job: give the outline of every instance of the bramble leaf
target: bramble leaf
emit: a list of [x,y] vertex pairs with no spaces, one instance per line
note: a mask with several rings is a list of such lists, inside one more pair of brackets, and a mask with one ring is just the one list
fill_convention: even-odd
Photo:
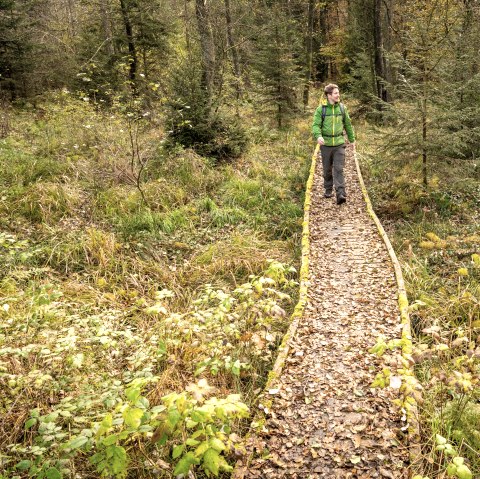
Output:
[[209,448],[205,453],[203,457],[203,465],[206,471],[211,472],[214,476],[218,476],[220,464],[220,459],[219,452],[212,448]]
[[182,445],[178,445],[173,448],[172,457],[174,459],[176,459],[181,456],[184,450],[185,446],[184,444],[180,444]]
[[187,475],[190,469],[193,464],[199,464],[200,460],[196,458],[192,452],[189,452],[185,455],[184,455],[175,468],[174,473],[175,476],[182,474],[185,476]]
[[140,426],[141,422],[141,418],[143,417],[144,413],[143,409],[137,408],[129,408],[124,411],[122,415],[125,421],[125,424],[129,427],[136,429]]
[[77,449],[79,448],[88,442],[88,438],[84,436],[78,436],[67,443],[66,447],[69,449]]
[[62,475],[58,469],[54,467],[50,467],[46,472],[45,477],[48,479],[62,479],[63,476]]
[[127,456],[126,452],[124,448],[120,446],[110,446],[112,454],[112,473],[123,476],[127,473]]
[[225,445],[220,439],[216,438],[212,438],[209,442],[211,448],[215,449],[216,451],[220,452],[226,449],[226,447]]

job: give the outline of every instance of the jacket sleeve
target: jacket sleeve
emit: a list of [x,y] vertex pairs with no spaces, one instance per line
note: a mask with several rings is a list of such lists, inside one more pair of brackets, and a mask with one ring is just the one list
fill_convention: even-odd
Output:
[[315,140],[317,140],[321,135],[322,110],[322,108],[318,107],[315,112],[313,119],[312,128],[312,133]]
[[347,133],[348,140],[352,143],[355,142],[355,134],[347,108],[345,106],[345,114],[344,127]]

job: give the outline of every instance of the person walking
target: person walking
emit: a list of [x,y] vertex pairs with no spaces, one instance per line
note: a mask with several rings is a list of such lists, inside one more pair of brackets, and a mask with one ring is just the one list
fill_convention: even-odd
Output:
[[345,161],[345,153],[346,147],[344,135],[344,130],[346,131],[349,143],[355,144],[355,135],[347,109],[340,101],[340,94],[338,86],[334,84],[328,84],[324,90],[326,100],[316,109],[313,120],[312,128],[312,132],[315,139],[320,146],[322,161],[324,184],[324,197],[329,198],[333,197],[333,188],[335,188],[336,200],[338,205],[346,202],[346,193],[344,176],[343,172]]

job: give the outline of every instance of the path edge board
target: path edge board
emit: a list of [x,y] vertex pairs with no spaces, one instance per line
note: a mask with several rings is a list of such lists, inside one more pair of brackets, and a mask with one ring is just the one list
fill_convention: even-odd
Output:
[[418,474],[422,474],[421,459],[420,434],[420,427],[418,413],[418,404],[412,392],[418,388],[418,382],[415,377],[412,367],[413,361],[411,356],[413,347],[412,343],[411,326],[409,311],[409,304],[402,271],[400,263],[388,236],[373,208],[362,174],[355,147],[353,153],[359,181],[368,212],[376,225],[379,234],[384,242],[394,267],[396,281],[397,285],[399,310],[402,327],[402,360],[403,364],[402,373],[402,385],[401,390],[405,399],[404,404],[405,414],[407,419],[409,452],[410,461],[413,471],[411,475]]
[[[281,345],[279,346],[277,358],[271,370],[268,375],[267,381],[262,395],[265,399],[261,402],[260,409],[255,415],[245,439],[246,444],[249,438],[258,428],[262,428],[265,420],[264,415],[264,410],[269,408],[272,401],[268,397],[268,390],[271,389],[275,382],[280,376],[289,353],[291,340],[295,335],[300,319],[303,317],[308,298],[309,272],[310,240],[310,211],[312,191],[317,159],[319,151],[319,146],[317,146],[312,156],[310,169],[306,187],[304,205],[304,214],[302,226],[301,255],[301,263],[299,279],[299,298],[291,317],[290,325],[283,338]],[[243,479],[250,463],[253,453],[246,455],[242,460],[238,461],[232,474],[232,479]]]

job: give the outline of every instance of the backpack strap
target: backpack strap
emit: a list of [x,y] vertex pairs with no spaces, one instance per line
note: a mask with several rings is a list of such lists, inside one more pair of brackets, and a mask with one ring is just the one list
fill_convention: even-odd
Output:
[[321,117],[322,119],[320,127],[320,131],[322,129],[323,125],[326,115],[326,106],[324,103],[322,106],[322,112]]
[[[321,121],[320,128],[320,132],[322,132],[322,129],[323,125],[326,115],[326,106],[324,103],[322,106]],[[343,103],[339,103],[340,110],[341,110],[343,126],[345,125],[345,107]],[[343,131],[341,134],[333,135],[322,135],[325,136],[331,137],[336,136],[343,136]]]
[[[322,120],[320,127],[322,127],[326,116],[326,106],[324,103],[322,106],[322,112],[321,116]],[[345,107],[343,103],[339,103],[339,106],[341,111],[343,123],[345,123]]]

